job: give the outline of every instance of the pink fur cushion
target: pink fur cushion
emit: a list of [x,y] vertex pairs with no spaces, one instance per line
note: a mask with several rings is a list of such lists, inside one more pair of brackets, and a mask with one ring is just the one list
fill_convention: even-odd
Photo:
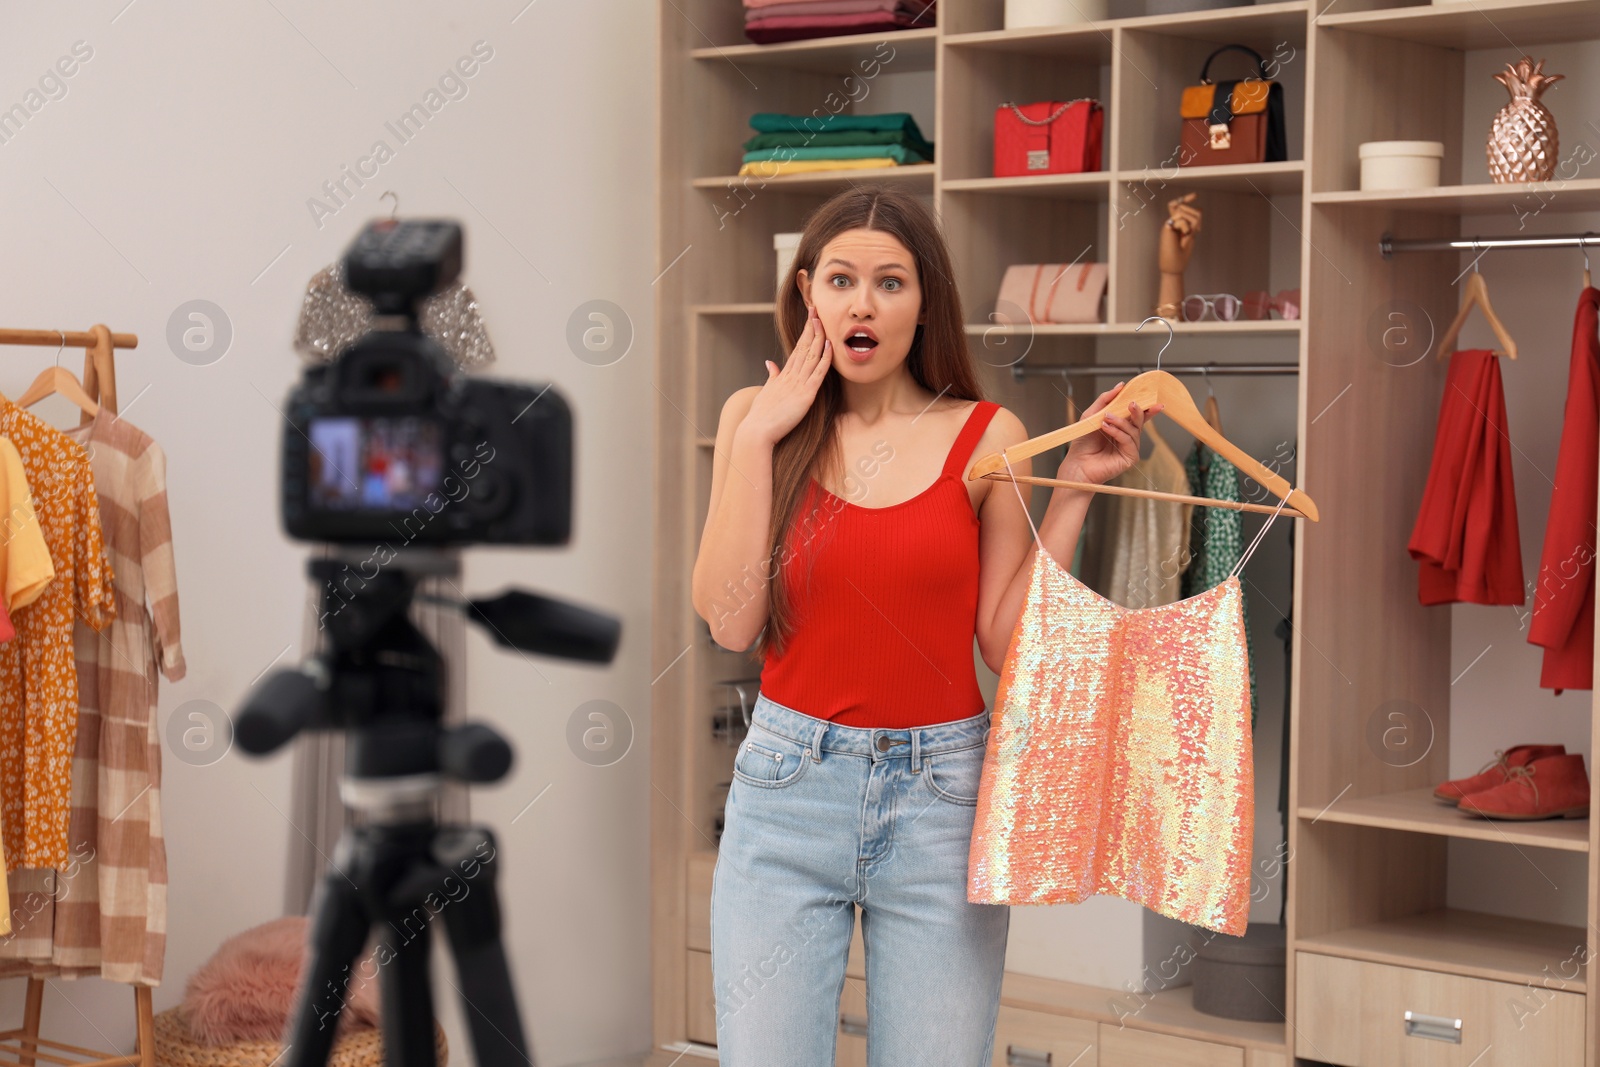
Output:
[[[211,959],[189,978],[184,1005],[189,1030],[194,1040],[208,1045],[229,1045],[247,1041],[278,1041],[283,1038],[294,1004],[307,947],[308,919],[302,916],[288,916],[251,928],[223,942]],[[379,1021],[378,993],[376,981],[376,958],[364,952],[350,968],[346,1008],[341,1014],[341,1033],[351,1027],[375,1027]]]

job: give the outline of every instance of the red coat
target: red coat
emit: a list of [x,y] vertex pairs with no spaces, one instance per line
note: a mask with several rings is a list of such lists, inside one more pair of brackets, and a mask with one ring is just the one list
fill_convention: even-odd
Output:
[[1499,359],[1486,349],[1456,351],[1451,358],[1442,397],[1431,466],[1408,550],[1419,563],[1419,601],[1425,605],[1461,602],[1501,605],[1523,604],[1525,597],[1509,442]]
[[1597,497],[1597,476],[1600,472],[1600,332],[1596,332],[1600,289],[1589,287],[1581,294],[1576,314],[1564,419],[1553,491],[1529,633],[1529,642],[1545,647],[1540,685],[1560,692],[1564,689],[1592,689],[1595,622],[1595,569]]

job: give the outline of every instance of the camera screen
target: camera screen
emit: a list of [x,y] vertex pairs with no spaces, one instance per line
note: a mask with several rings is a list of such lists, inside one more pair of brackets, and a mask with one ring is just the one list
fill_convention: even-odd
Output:
[[335,511],[372,510],[376,511],[409,510],[421,505],[426,496],[439,490],[443,472],[442,430],[437,420],[413,417],[331,417],[310,419],[310,500],[312,507]]

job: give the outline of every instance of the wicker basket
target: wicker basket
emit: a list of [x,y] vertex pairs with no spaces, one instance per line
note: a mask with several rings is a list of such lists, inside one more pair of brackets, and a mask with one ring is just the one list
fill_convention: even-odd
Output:
[[[182,1006],[158,1013],[154,1018],[154,1056],[157,1067],[268,1067],[279,1060],[283,1047],[276,1041],[253,1041],[221,1046],[199,1044],[191,1037]],[[383,1067],[383,1043],[378,1030],[365,1028],[351,1031],[337,1040],[328,1061],[329,1067]],[[448,1050],[444,1031],[435,1023],[436,1059],[439,1067],[446,1067]]]

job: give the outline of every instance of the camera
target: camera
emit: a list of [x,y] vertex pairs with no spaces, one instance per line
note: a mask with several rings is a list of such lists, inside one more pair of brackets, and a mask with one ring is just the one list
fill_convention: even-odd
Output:
[[378,323],[388,322],[352,342],[330,363],[309,368],[289,396],[281,453],[280,512],[286,534],[298,540],[341,543],[383,541],[394,547],[434,547],[479,544],[558,545],[569,541],[573,474],[572,419],[569,405],[553,387],[468,377],[419,326],[422,300],[457,279],[463,263],[461,225],[447,220],[377,220],[368,225],[344,255],[346,285],[371,300]]

